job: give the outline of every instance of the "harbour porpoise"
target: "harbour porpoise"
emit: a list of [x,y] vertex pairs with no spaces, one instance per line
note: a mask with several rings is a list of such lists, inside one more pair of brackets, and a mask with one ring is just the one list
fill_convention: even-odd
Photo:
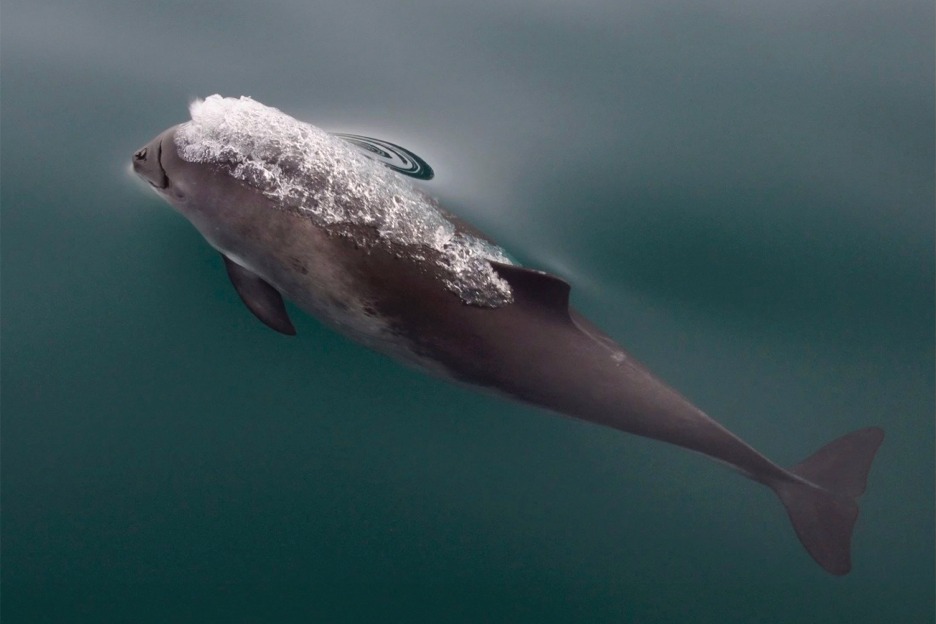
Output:
[[485,235],[447,211],[405,177],[365,155],[352,143],[248,98],[225,98],[215,95],[190,105],[191,120],[166,130],[132,156],[133,170],[187,218],[222,256],[231,282],[250,311],[276,332],[295,334],[283,297],[357,341],[438,375],[576,418],[684,447],[722,462],[777,493],[805,550],[828,572],[839,576],[851,570],[851,537],[872,461],[884,437],[876,426],[855,431],[827,444],[792,468],[779,467],[651,374],[619,345],[569,305],[570,285],[555,275],[519,266]]

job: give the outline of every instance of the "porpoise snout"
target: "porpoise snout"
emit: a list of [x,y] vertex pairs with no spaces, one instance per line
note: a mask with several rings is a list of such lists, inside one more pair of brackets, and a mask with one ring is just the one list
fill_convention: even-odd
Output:
[[168,185],[168,179],[160,161],[161,151],[161,142],[160,137],[158,137],[135,152],[132,158],[132,163],[134,172],[153,186],[158,189],[165,189]]

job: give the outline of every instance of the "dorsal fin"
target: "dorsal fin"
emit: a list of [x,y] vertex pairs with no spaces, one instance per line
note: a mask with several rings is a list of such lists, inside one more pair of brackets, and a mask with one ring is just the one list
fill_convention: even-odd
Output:
[[571,322],[569,307],[570,284],[558,277],[541,271],[513,265],[490,261],[491,265],[502,279],[506,280],[512,289],[515,301],[534,306],[564,321]]

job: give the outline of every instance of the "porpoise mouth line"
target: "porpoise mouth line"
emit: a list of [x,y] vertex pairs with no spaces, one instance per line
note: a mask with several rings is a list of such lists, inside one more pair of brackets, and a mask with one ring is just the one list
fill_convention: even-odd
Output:
[[154,188],[161,189],[167,188],[169,184],[169,179],[167,174],[162,164],[162,141],[160,141],[157,147],[156,161],[161,173],[166,182],[165,186],[160,187],[150,180],[150,183]]

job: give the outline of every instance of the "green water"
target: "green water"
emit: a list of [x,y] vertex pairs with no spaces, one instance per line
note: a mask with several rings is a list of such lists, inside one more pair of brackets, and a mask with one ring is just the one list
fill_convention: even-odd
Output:
[[[879,3],[585,2],[198,3],[12,0],[2,9],[2,599],[3,622],[849,622],[933,622],[934,591],[934,47],[932,2]],[[696,455],[451,387],[359,348],[293,309],[298,338],[281,337],[256,321],[239,303],[218,257],[184,220],[126,173],[130,154],[163,128],[186,119],[189,100],[214,93],[251,96],[328,130],[367,134],[400,143],[426,158],[438,176],[425,187],[494,237],[521,261],[567,277],[577,306],[701,407],[779,463],[794,463],[837,435],[874,423],[887,430],[855,533],[853,572],[842,579],[826,575],[804,554],[773,494]]]

